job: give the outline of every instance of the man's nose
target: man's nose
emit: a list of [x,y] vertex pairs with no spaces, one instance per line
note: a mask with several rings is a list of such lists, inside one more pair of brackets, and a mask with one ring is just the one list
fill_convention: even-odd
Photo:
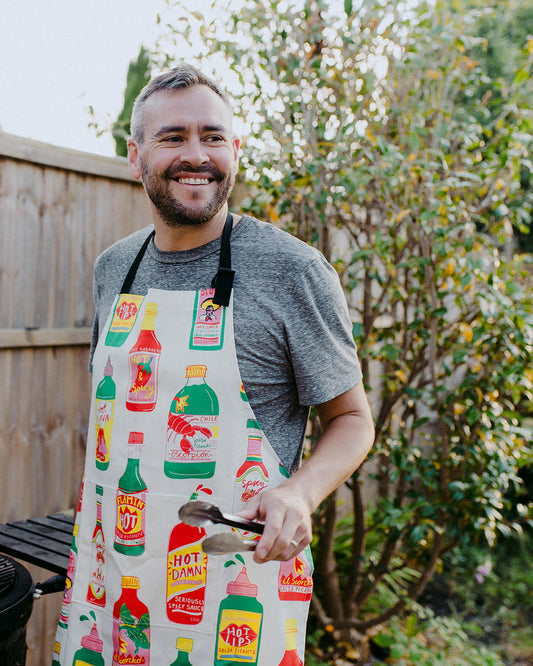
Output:
[[198,166],[208,162],[209,160],[206,149],[200,138],[201,137],[190,137],[182,147],[181,156],[180,155],[181,161],[189,164],[193,166]]

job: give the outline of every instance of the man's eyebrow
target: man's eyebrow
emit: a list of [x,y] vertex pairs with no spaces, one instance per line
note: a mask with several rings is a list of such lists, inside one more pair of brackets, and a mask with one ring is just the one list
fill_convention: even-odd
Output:
[[[187,127],[178,125],[164,125],[154,134],[154,138],[158,138],[165,135],[169,134],[178,133],[186,133],[189,131]],[[223,125],[213,124],[215,125],[206,125],[200,128],[202,132],[209,132],[228,133],[227,128]]]

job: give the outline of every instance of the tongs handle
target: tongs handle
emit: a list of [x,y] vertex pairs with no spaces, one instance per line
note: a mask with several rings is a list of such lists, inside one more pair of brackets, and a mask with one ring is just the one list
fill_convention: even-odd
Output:
[[223,520],[220,520],[220,522],[229,526],[237,528],[242,530],[242,529],[258,534],[263,534],[264,529],[264,525],[260,523],[246,519],[240,517],[235,515],[230,514],[222,513]]

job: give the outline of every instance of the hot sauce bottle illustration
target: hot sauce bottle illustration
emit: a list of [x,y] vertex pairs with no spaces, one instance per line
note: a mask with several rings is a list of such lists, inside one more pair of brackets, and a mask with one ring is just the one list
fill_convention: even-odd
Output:
[[141,476],[139,468],[141,451],[144,435],[138,432],[131,432],[128,441],[128,461],[124,472],[119,481],[116,497],[116,519],[114,543],[114,549],[126,555],[140,555],[145,549],[145,515],[147,486]]
[[239,468],[236,474],[234,500],[234,510],[240,510],[249,499],[266,488],[269,482],[269,473],[262,460],[261,448],[262,436],[262,432],[257,421],[251,419],[247,420],[248,442],[246,459]]
[[169,666],[192,666],[191,661],[190,663],[189,655],[192,651],[193,645],[193,639],[185,638],[178,638],[176,647],[178,651],[177,659]]
[[150,662],[150,618],[148,608],[139,600],[137,591],[140,587],[138,578],[133,576],[124,576],[122,580],[122,594],[115,604],[113,611],[113,657],[112,666],[121,666],[134,664],[148,666]]
[[213,302],[213,298],[215,290],[211,288],[197,291],[195,299],[193,319],[190,338],[190,349],[217,350],[222,348],[224,338],[225,308]]
[[59,641],[55,641],[51,666],[61,666],[60,663],[60,659],[61,645]]
[[[74,655],[73,662],[73,666],[106,666],[102,655],[103,649],[103,642],[99,637],[97,629],[95,614],[91,612],[90,614],[95,621],[89,634],[81,638],[81,647]],[[79,620],[89,620],[88,616],[81,616]]]
[[[224,664],[236,664],[245,663],[257,666],[261,636],[263,613],[263,606],[257,599],[258,586],[250,582],[242,556],[236,553],[235,557],[244,565],[236,579],[228,584],[227,588],[228,596],[220,603],[217,627],[214,666],[220,666]],[[235,562],[229,561],[226,566]]]
[[92,604],[101,607],[105,607],[106,603],[105,576],[105,565],[106,559],[104,535],[102,525],[102,507],[103,487],[96,485],[96,524],[93,532],[92,545],[92,560],[87,593],[87,601]]
[[110,448],[113,425],[114,409],[116,393],[116,386],[113,378],[113,369],[109,356],[104,371],[104,377],[98,385],[95,396],[95,414],[96,436],[96,467],[101,470],[105,470],[109,467]]
[[[206,534],[205,530],[200,527],[195,527],[180,521],[173,529],[169,539],[167,562],[167,575],[166,598],[167,618],[173,622],[191,625],[198,624],[203,618],[205,598],[205,591],[207,572],[207,555],[202,549],[201,543]],[[197,499],[200,491],[211,495],[211,490],[200,485],[191,496],[191,500]]]
[[115,307],[111,323],[105,339],[105,345],[109,346],[120,347],[126,340],[134,325],[140,307],[145,296],[125,294],[121,294],[118,299]]
[[308,545],[300,554],[289,560],[281,562],[279,571],[278,584],[278,595],[280,600],[289,601],[301,601],[306,602],[311,599],[313,587],[313,565],[311,551]]
[[154,332],[155,320],[157,313],[157,304],[147,301],[138,340],[129,352],[130,378],[130,383],[127,397],[126,406],[129,410],[142,412],[151,411],[155,408],[157,397],[159,360],[161,352],[161,345]]
[[165,474],[171,478],[207,478],[213,476],[216,462],[215,457],[217,449],[219,404],[215,392],[206,382],[207,367],[203,365],[189,365],[186,369],[186,383],[173,399],[169,411],[164,469]]
[[63,628],[67,628],[69,614],[72,598],[72,589],[77,561],[77,540],[79,525],[75,523],[74,527],[68,564],[65,587],[62,605],[59,617],[58,625]]
[[283,657],[279,665],[280,666],[303,666],[303,662],[299,656],[297,650],[296,640],[297,624],[297,620],[293,618],[289,618],[285,620],[286,643],[286,649]]

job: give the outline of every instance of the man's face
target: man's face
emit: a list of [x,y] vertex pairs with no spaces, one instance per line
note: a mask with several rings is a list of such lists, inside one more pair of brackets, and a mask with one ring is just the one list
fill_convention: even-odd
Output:
[[144,140],[140,145],[131,140],[128,147],[131,173],[140,175],[147,194],[160,216],[169,226],[188,225],[201,225],[212,219],[222,208],[227,201],[233,187],[238,166],[238,152],[240,141],[233,136],[231,111],[222,99],[208,87],[201,85],[175,91],[158,91],[147,99],[144,106]]

